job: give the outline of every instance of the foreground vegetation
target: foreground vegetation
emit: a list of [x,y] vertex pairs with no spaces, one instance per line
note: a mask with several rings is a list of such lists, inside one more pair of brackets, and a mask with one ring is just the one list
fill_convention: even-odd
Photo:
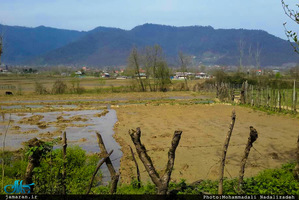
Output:
[[[280,169],[268,169],[263,171],[258,175],[244,180],[243,190],[245,194],[268,194],[283,195],[288,194],[299,195],[299,183],[293,176],[294,163],[284,164]],[[76,145],[68,148],[66,160],[66,184],[67,194],[85,194],[91,177],[95,169],[99,159],[97,155],[86,155],[85,151]],[[34,169],[34,173],[33,182],[35,183],[34,192],[38,194],[62,194],[62,176],[61,174],[63,162],[61,149],[56,149],[48,152],[41,160],[40,166]],[[5,163],[4,168],[5,174],[2,185],[11,185],[16,180],[24,180],[30,149],[15,152],[4,152],[4,159]],[[202,180],[196,185],[187,183],[184,179],[177,183],[171,182],[169,186],[170,193],[183,194],[203,194],[201,193],[217,194],[218,185],[218,181],[206,180]],[[140,188],[136,180],[132,179],[131,184],[119,184],[117,190],[117,194],[156,194],[156,187],[151,183],[141,183]],[[109,194],[109,186],[98,185],[101,181],[102,174],[98,173],[92,187],[91,194]],[[224,194],[237,194],[236,187],[238,183],[237,179],[226,179],[224,181]],[[0,194],[6,194],[2,189]]]

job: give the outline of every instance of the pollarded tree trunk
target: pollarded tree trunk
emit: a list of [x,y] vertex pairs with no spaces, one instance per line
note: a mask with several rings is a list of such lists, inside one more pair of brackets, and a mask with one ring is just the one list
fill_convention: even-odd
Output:
[[158,191],[156,192],[159,194],[167,194],[168,190],[168,186],[173,168],[174,164],[175,156],[175,152],[180,140],[182,132],[178,130],[174,132],[173,138],[171,144],[171,146],[168,152],[168,160],[164,174],[160,177],[155,168],[150,157],[149,156],[145,147],[141,142],[140,138],[141,136],[141,131],[139,127],[135,130],[129,130],[129,133],[134,144],[139,157],[143,164],[151,179],[156,186]]

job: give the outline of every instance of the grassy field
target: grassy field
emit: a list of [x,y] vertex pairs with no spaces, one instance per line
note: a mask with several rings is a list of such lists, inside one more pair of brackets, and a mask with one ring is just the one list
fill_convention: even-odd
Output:
[[[4,95],[6,91],[11,91],[15,94],[21,93],[23,95],[31,95],[35,93],[35,83],[37,82],[43,85],[50,93],[56,80],[61,80],[66,83],[68,88],[71,88],[74,83],[75,85],[79,83],[80,87],[82,87],[89,93],[99,93],[108,92],[115,89],[122,87],[128,87],[136,83],[136,80],[128,79],[105,79],[97,77],[90,76],[80,77],[82,78],[72,77],[51,76],[39,75],[29,75],[25,76],[25,75],[20,76],[12,75],[7,76],[0,76],[0,86],[12,86],[16,89],[9,90],[11,89],[0,88],[0,94]],[[203,82],[203,80],[193,80],[189,82],[191,89],[194,85],[194,84]],[[173,85],[184,82],[184,80],[172,80]]]

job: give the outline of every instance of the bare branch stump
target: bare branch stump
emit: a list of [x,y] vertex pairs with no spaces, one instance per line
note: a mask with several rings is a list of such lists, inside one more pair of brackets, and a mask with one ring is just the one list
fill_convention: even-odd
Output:
[[182,132],[178,130],[174,132],[173,138],[171,144],[171,146],[168,152],[168,160],[164,174],[161,178],[153,165],[153,164],[151,159],[147,153],[145,146],[142,144],[140,139],[141,135],[141,131],[139,127],[135,129],[137,130],[129,130],[129,133],[134,144],[139,157],[143,164],[151,179],[156,186],[158,191],[157,193],[160,194],[167,194],[168,190],[168,186],[173,168],[174,164],[175,156],[175,152],[180,140]]
[[225,162],[227,151],[229,144],[230,139],[231,137],[235,122],[236,117],[235,112],[235,110],[232,111],[231,122],[229,127],[229,131],[227,133],[225,142],[223,148],[221,160],[220,166],[219,177],[218,194],[221,195],[223,194],[223,176],[224,172]]
[[244,175],[246,163],[250,152],[251,147],[252,147],[254,142],[256,141],[258,137],[258,133],[257,133],[256,129],[251,126],[250,127],[250,133],[247,144],[245,149],[244,154],[241,161],[241,166],[239,174],[238,189],[238,193],[242,193],[242,187]]
[[[105,162],[110,173],[111,179],[111,184],[110,193],[112,194],[116,193],[118,180],[119,180],[119,174],[117,173],[116,172],[111,161],[110,157],[108,156],[105,161]],[[97,137],[98,141],[98,144],[102,154],[105,156],[106,155],[108,155],[108,153],[105,146],[102,138],[100,134],[101,133],[96,132]]]
[[132,156],[134,162],[136,167],[137,178],[138,184],[137,182],[137,187],[140,188],[141,186],[140,173],[138,164],[135,158],[134,153],[130,145],[129,146]]
[[90,183],[88,190],[86,194],[89,194],[92,187],[92,184],[97,173],[101,166],[105,163],[107,159],[113,152],[113,150],[111,150],[109,154],[103,158],[99,164],[97,166],[94,173],[93,173]]

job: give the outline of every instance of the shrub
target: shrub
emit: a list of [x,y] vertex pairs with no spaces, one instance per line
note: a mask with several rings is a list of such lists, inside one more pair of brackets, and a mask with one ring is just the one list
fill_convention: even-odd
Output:
[[46,89],[43,84],[39,82],[35,82],[35,93],[38,94],[42,95],[43,94],[47,94],[48,93]]
[[56,80],[54,84],[53,83],[52,93],[55,94],[63,94],[65,93],[67,89],[67,85],[61,80]]
[[[72,146],[67,148],[66,167],[66,185],[68,194],[82,194],[86,192],[89,184],[90,179],[96,167],[97,163],[99,159],[96,155],[90,156],[86,156],[85,151],[78,146]],[[34,180],[35,186],[35,192],[41,194],[61,194],[62,190],[62,178],[61,173],[63,164],[62,153],[61,149],[57,149],[52,152],[48,154],[46,158],[42,161],[40,167],[35,168]],[[94,184],[101,179],[99,172],[94,182]],[[92,187],[92,192],[94,189]]]

